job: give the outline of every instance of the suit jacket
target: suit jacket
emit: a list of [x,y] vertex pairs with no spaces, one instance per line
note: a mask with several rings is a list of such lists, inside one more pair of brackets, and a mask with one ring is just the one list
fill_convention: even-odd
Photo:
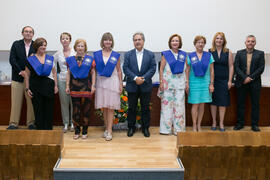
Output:
[[[125,74],[127,82],[126,83],[126,90],[129,92],[136,92],[139,90],[142,92],[151,92],[152,88],[152,79],[151,79],[155,73],[156,69],[156,63],[154,53],[148,50],[144,49],[143,53],[143,57],[140,71],[139,71],[136,54],[136,48],[125,53],[124,60],[123,70]],[[134,80],[136,76],[140,77],[144,77],[145,79],[144,83],[138,86]]]
[[[24,81],[24,78],[18,74],[25,69],[27,59],[26,55],[25,48],[24,40],[22,39],[23,40],[18,40],[13,43],[11,48],[10,53],[9,61],[12,67],[12,79],[13,81],[22,82]],[[32,42],[29,51],[28,56],[30,56],[33,52],[34,54],[33,44],[33,40]]]
[[260,88],[261,86],[261,74],[263,73],[265,65],[265,60],[264,53],[265,52],[254,49],[253,53],[252,54],[252,58],[250,68],[250,75],[248,75],[246,74],[247,68],[247,53],[246,49],[244,49],[238,51],[235,57],[234,67],[236,76],[235,86],[238,87],[240,87],[243,83],[246,78],[249,77],[253,79],[254,80],[250,82],[251,86]]

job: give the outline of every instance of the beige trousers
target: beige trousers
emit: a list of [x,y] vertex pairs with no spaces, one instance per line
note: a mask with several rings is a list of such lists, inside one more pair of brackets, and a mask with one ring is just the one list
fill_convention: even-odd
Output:
[[11,84],[11,109],[10,120],[9,125],[12,125],[17,127],[19,124],[21,113],[22,104],[23,100],[23,95],[25,95],[27,107],[27,126],[34,124],[34,118],[35,120],[34,113],[31,98],[29,97],[25,91],[25,83],[18,82],[14,81],[12,81]]

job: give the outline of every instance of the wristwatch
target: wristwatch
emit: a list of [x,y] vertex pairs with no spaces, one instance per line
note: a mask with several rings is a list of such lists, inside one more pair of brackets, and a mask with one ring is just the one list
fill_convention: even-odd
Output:
[[25,88],[26,93],[29,89],[30,88]]

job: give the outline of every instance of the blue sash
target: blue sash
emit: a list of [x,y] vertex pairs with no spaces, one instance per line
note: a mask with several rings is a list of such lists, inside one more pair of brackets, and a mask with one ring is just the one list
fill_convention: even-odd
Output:
[[201,62],[199,59],[196,53],[196,52],[189,53],[189,56],[188,54],[191,64],[191,65],[193,69],[194,73],[196,77],[200,77],[204,76],[208,68],[210,59],[211,58],[211,54],[212,53],[208,52],[203,51],[203,56],[202,54]]
[[28,57],[28,61],[31,65],[35,71],[39,76],[49,76],[53,67],[53,65],[54,57],[46,54],[45,56],[45,60],[44,64],[40,63],[40,62],[36,56],[35,55],[33,56]]
[[77,62],[75,56],[71,56],[66,58],[66,61],[69,67],[70,71],[75,79],[82,79],[87,78],[92,65],[93,59],[91,56],[87,55],[85,55],[85,56],[80,67],[79,67]]
[[179,50],[178,51],[178,55],[177,60],[174,55],[171,51],[172,50],[166,50],[168,51],[163,51],[162,54],[165,58],[169,65],[172,73],[174,74],[178,74],[183,72],[185,64],[186,56],[187,55],[186,52]]
[[110,77],[112,74],[120,56],[120,54],[114,51],[112,51],[107,63],[106,64],[105,66],[102,53],[102,50],[98,50],[100,51],[93,52],[96,65],[96,67],[97,71],[100,76]]

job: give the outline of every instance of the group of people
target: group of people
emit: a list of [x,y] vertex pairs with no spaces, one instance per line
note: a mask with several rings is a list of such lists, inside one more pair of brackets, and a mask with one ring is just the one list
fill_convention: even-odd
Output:
[[[47,41],[43,38],[38,38],[33,42],[34,30],[31,26],[25,26],[22,30],[23,39],[13,42],[10,53],[10,63],[12,67],[11,98],[12,99],[10,121],[8,129],[17,129],[19,122],[24,91],[27,104],[27,125],[29,129],[52,129],[53,124],[54,96],[59,90],[62,117],[64,126],[63,131],[75,131],[73,139],[87,138],[91,99],[95,95],[95,109],[102,108],[105,127],[103,137],[108,141],[112,140],[112,130],[114,110],[120,110],[120,95],[123,89],[123,77],[120,62],[120,54],[113,51],[114,41],[112,34],[108,32],[103,34],[100,42],[101,50],[94,52],[93,57],[87,54],[87,42],[83,39],[76,39],[73,48],[69,47],[72,39],[70,34],[65,32],[60,35],[60,41],[63,47],[52,56],[46,53]],[[234,62],[232,53],[226,46],[226,39],[224,33],[218,31],[213,38],[212,46],[208,51],[204,50],[206,39],[202,36],[196,36],[194,40],[195,51],[190,53],[181,50],[182,40],[180,35],[174,34],[170,37],[168,42],[169,50],[163,51],[159,69],[160,85],[158,95],[161,99],[160,134],[176,134],[180,131],[185,131],[185,93],[188,94],[188,103],[192,104],[191,110],[193,125],[193,131],[201,131],[201,122],[204,115],[204,103],[211,103],[211,112],[213,120],[211,130],[217,130],[216,114],[218,108],[220,117],[219,130],[224,132],[224,118],[226,107],[230,105],[229,89],[231,89],[234,71],[236,75],[235,85],[237,89],[238,107],[237,124],[234,129],[239,130],[243,128],[244,122],[245,101],[247,93],[251,94],[252,108],[252,131],[259,131],[258,123],[259,119],[259,102],[261,83],[261,75],[264,69],[264,52],[254,49],[256,42],[255,36],[249,35],[246,39],[246,49],[238,51]],[[142,118],[142,132],[145,137],[149,137],[150,113],[149,106],[152,88],[152,78],[156,70],[156,62],[154,53],[144,48],[145,37],[143,33],[137,31],[133,36],[134,49],[125,53],[124,59],[123,70],[126,77],[126,90],[128,94],[128,129],[127,136],[131,137],[135,132],[136,115],[138,99],[140,99]]]
[[195,48],[195,52],[187,53],[181,50],[182,44],[182,40],[180,36],[176,34],[171,36],[168,43],[170,50],[162,52],[162,56],[160,68],[160,86],[158,94],[161,99],[161,107],[160,134],[177,134],[177,132],[185,130],[185,90],[188,95],[188,103],[192,104],[191,111],[193,126],[193,131],[201,131],[201,124],[203,117],[205,103],[210,103],[211,114],[213,119],[211,129],[213,131],[217,130],[217,120],[216,122],[217,108],[219,111],[219,131],[225,132],[224,123],[224,118],[226,109],[230,104],[230,89],[232,85],[233,78],[235,73],[235,86],[237,89],[237,123],[233,130],[239,130],[244,127],[245,101],[248,93],[251,98],[252,109],[251,118],[252,122],[251,129],[256,132],[260,130],[258,126],[259,116],[259,106],[261,83],[261,75],[264,71],[265,61],[264,52],[254,49],[256,43],[256,39],[254,35],[248,35],[245,42],[246,48],[237,52],[234,61],[232,53],[226,46],[227,43],[225,34],[221,32],[217,32],[212,41],[212,47],[207,51],[203,51],[206,43],[206,38],[202,36],[196,36],[193,42]]

